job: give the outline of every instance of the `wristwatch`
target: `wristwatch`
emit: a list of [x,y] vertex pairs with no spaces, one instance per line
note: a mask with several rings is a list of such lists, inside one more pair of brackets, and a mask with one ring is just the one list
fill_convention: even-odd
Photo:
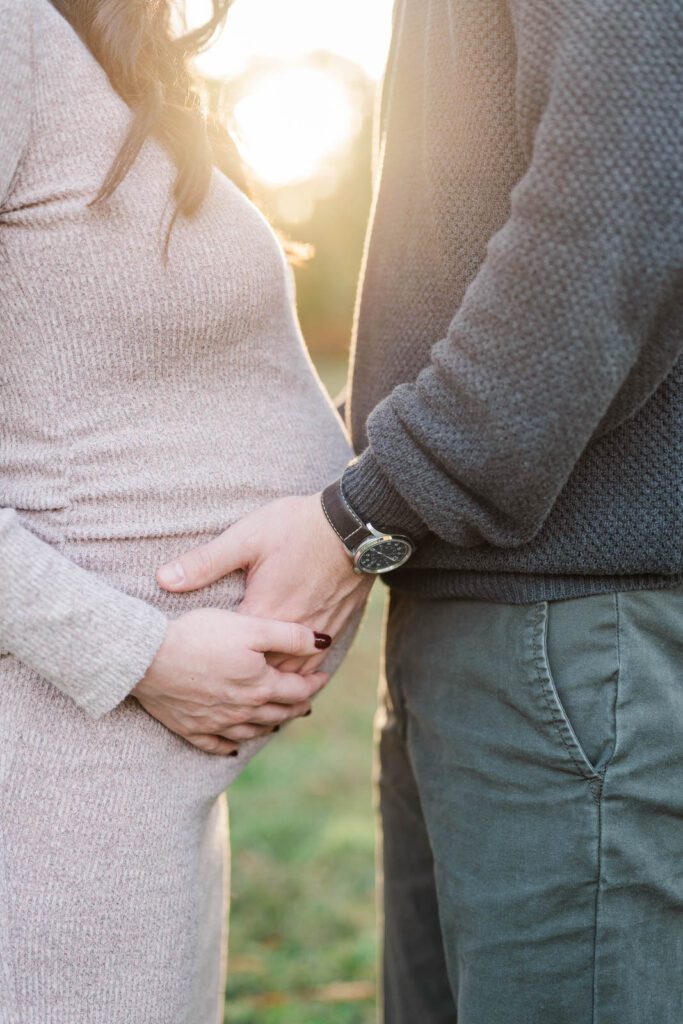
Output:
[[341,540],[347,552],[352,559],[355,573],[382,574],[395,570],[404,564],[414,552],[415,546],[408,537],[378,531],[369,523],[365,524],[351,508],[345,499],[340,479],[326,488],[322,493],[321,499],[323,510],[330,524]]

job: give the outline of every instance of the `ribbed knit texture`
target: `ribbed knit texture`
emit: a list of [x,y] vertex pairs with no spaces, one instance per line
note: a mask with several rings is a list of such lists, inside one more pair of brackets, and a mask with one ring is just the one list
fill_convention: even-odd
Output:
[[[351,454],[343,429],[309,362],[296,321],[290,275],[280,247],[264,220],[229,181],[215,173],[208,198],[192,222],[180,218],[173,232],[167,265],[161,257],[174,168],[164,149],[151,140],[109,203],[89,208],[124,134],[131,115],[85,47],[47,0],[0,0],[0,506],[0,853],[0,1023],[21,1024],[216,1024],[221,1000],[227,870],[223,791],[264,742],[245,743],[237,759],[204,755],[149,717],[128,694],[151,661],[171,617],[201,606],[234,609],[244,589],[238,574],[193,595],[169,595],[156,587],[154,570],[172,556],[216,534],[245,513],[283,494],[314,492],[343,470]],[[348,644],[336,640],[331,670]]]
[[122,701],[145,672],[166,631],[166,619],[163,614],[144,602],[123,594],[63,557],[22,526],[14,512],[3,509],[0,513],[0,549],[3,561],[2,613],[0,617],[0,645],[79,702],[88,713],[97,717]]
[[494,0],[488,1],[396,0],[394,44],[384,90],[379,174],[356,329],[350,412],[354,445],[361,456],[342,478],[345,494],[357,511],[378,527],[404,529],[422,542],[407,568],[391,575],[391,585],[428,597],[473,597],[513,602],[560,598],[606,590],[676,585],[683,577],[683,132],[683,8],[679,0]]

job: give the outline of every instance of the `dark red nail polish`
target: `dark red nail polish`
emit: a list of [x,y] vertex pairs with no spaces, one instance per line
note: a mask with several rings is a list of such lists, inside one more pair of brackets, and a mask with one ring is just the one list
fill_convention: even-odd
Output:
[[239,752],[240,751],[235,750],[235,751],[230,752],[229,756],[232,757],[237,757]]
[[332,642],[332,638],[328,635],[323,633],[318,632],[314,632],[315,642],[315,647],[321,650],[329,648]]
[[276,725],[272,730],[273,733],[276,733],[280,731],[280,725]]
[[309,709],[307,712],[306,711],[302,717],[307,717],[311,715],[312,713],[312,709]]

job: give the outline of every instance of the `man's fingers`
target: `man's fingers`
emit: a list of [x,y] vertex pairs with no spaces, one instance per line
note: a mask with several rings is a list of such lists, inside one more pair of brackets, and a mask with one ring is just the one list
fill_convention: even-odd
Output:
[[275,652],[292,656],[310,656],[328,648],[332,643],[331,637],[324,633],[319,632],[297,623],[283,622],[275,620],[252,618],[253,638],[250,645],[252,649],[262,653]]
[[210,754],[234,756],[238,752],[238,747],[236,743],[222,736],[210,735],[194,735],[186,737],[189,742],[200,750]]
[[247,565],[247,556],[245,548],[246,536],[241,524],[237,523],[216,538],[184,553],[175,560],[159,568],[157,572],[157,581],[162,588],[176,592],[183,592],[202,588]]

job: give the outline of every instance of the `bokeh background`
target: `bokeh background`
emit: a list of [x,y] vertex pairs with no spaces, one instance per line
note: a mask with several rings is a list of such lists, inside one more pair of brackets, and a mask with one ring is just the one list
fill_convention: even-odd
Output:
[[[374,880],[375,842],[371,784],[373,715],[378,676],[379,642],[384,593],[378,584],[353,651],[325,694],[318,699],[311,717],[290,727],[255,760],[230,792],[233,869],[230,977],[225,1019],[228,1024],[369,1024],[376,1016],[376,942]],[[223,33],[198,62],[210,105],[232,128],[251,179],[254,197],[277,230],[302,253],[296,273],[299,312],[305,339],[331,395],[338,395],[345,381],[356,289],[371,198],[374,106],[390,40],[392,0],[235,0]],[[202,21],[210,11],[206,0],[187,0],[190,23]]]

